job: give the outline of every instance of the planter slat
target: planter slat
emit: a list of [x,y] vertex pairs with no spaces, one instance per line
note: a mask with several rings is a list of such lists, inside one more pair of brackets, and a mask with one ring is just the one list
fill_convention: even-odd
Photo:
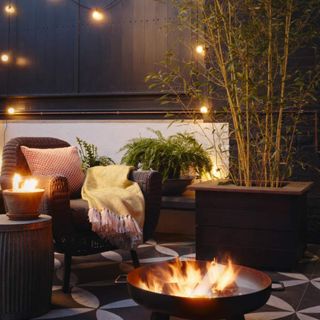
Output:
[[[265,270],[269,270],[284,271],[286,270],[296,263],[303,251],[304,250],[298,251],[297,249],[295,253],[288,251],[274,250],[262,250],[259,248],[243,247],[221,246],[219,251],[232,254],[232,261],[237,264],[245,265]],[[202,245],[196,248],[197,254],[197,258],[200,257],[207,260],[213,258],[210,256],[214,256],[220,259],[226,258],[224,254],[220,256],[218,252],[212,251],[212,246],[206,246]],[[209,251],[212,254],[208,255]],[[272,257],[272,260],[269,258]]]
[[206,190],[214,192],[218,192],[225,191],[229,192],[250,193],[262,193],[271,194],[275,193],[278,194],[297,195],[301,195],[305,193],[312,188],[313,182],[285,182],[285,186],[280,188],[270,187],[257,187],[253,186],[251,187],[237,186],[233,184],[220,184],[220,186],[217,182],[208,181],[196,184],[190,186],[189,189],[194,190],[202,190],[202,191]]
[[244,247],[257,248],[262,250],[265,249],[272,249],[293,252],[297,245],[297,241],[292,242],[296,235],[291,231],[275,231],[271,230],[245,229],[226,228],[218,227],[198,227],[196,233],[197,239],[204,245],[216,246],[218,249],[226,244],[233,247]]
[[301,197],[281,195],[276,196],[263,194],[252,194],[249,196],[239,193],[235,194],[222,192],[213,194],[207,191],[197,193],[197,211],[202,213],[196,216],[196,223],[200,225],[206,225],[231,227],[240,228],[252,228],[278,230],[291,230],[296,228],[297,218],[296,211],[300,206]]

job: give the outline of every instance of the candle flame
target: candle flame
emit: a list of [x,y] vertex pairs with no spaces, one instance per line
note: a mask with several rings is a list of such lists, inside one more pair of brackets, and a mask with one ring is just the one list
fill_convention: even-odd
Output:
[[21,183],[22,179],[20,175],[16,173],[15,173],[13,177],[13,191],[18,191],[20,183]]
[[36,187],[38,183],[38,180],[33,178],[28,179],[24,179],[26,180],[22,182],[22,179],[21,175],[17,174],[14,174],[13,179],[13,188],[12,186],[13,191],[18,192],[30,192],[35,191]]
[[21,189],[24,191],[33,191],[35,190],[38,183],[38,181],[36,179],[32,178],[30,179],[26,179],[22,185]]

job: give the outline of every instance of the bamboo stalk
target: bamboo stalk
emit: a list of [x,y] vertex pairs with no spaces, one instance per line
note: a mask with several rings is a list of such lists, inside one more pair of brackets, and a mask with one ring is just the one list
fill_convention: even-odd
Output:
[[[246,118],[246,152],[247,158],[246,160],[247,164],[246,181],[250,181],[251,180],[250,173],[250,135],[249,116],[249,71],[248,60],[248,56],[246,56],[245,71],[245,87],[246,87],[245,91],[246,95],[245,94]],[[248,50],[247,46],[246,48],[246,52]]]
[[291,20],[292,16],[293,0],[287,0],[287,9],[285,22],[284,39],[284,49],[283,62],[281,68],[281,78],[280,99],[279,110],[277,126],[276,135],[275,158],[275,184],[277,188],[279,186],[280,178],[280,169],[281,147],[282,126],[283,116],[283,112],[285,104],[285,91],[287,75],[287,70],[289,51],[289,43]]
[[[266,184],[269,182],[272,186],[272,172],[270,166],[270,158],[272,139],[272,119],[270,119],[272,115],[271,111],[272,109],[272,100],[273,84],[272,80],[273,76],[272,72],[273,58],[272,43],[273,39],[272,22],[272,2],[273,1],[269,0],[267,6],[268,28],[268,42],[267,65],[267,70],[268,68],[267,77],[267,107],[265,119],[266,126],[265,127],[265,142],[264,157],[264,161],[263,165],[265,170],[265,178]],[[269,177],[268,172],[270,175]]]
[[[245,145],[243,137],[243,130],[241,118],[241,109],[238,94],[237,92],[234,59],[232,52],[232,39],[230,31],[231,17],[231,9],[229,0],[228,2],[228,19],[225,19],[219,0],[215,1],[217,12],[220,16],[223,22],[224,30],[226,38],[227,52],[229,55],[229,59],[230,69],[229,71],[231,79],[229,80],[227,76],[226,66],[223,62],[223,72],[228,95],[228,100],[233,122],[238,149],[238,153],[239,169],[241,171],[240,182],[242,184],[244,178],[245,185],[249,186],[251,182],[246,179],[247,175],[248,167],[246,154],[245,149]],[[221,41],[218,44],[220,55],[223,56],[223,53]],[[229,85],[231,88],[231,92],[229,90]],[[233,101],[232,96],[235,96]],[[220,30],[217,31],[220,33]],[[233,95],[231,95],[232,91]]]

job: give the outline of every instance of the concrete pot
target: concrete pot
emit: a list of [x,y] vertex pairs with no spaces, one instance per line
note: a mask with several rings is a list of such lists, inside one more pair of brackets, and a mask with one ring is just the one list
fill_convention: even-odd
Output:
[[37,189],[31,192],[18,192],[11,189],[3,190],[3,196],[5,203],[6,208],[8,213],[6,213],[10,220],[29,220],[38,218],[39,214],[40,214],[38,210],[44,191],[43,189]]
[[162,195],[169,196],[176,196],[180,195],[186,190],[187,186],[191,184],[193,179],[193,177],[180,177],[182,178],[174,179],[167,179],[162,185]]

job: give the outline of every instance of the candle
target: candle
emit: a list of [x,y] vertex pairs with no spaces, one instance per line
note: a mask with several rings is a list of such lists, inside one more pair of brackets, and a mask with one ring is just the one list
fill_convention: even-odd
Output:
[[7,209],[7,216],[12,220],[26,220],[38,218],[39,214],[38,210],[44,191],[44,189],[37,188],[38,181],[34,178],[30,178],[23,180],[19,174],[14,174],[12,182],[12,189],[3,190],[3,195]]

